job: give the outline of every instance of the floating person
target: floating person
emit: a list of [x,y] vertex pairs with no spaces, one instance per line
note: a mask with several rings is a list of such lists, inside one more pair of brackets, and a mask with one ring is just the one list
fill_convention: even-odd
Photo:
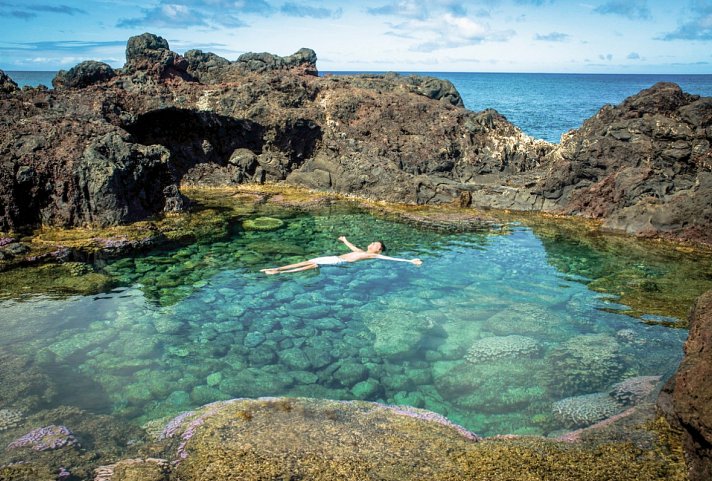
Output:
[[261,271],[268,275],[296,272],[313,269],[327,265],[336,265],[370,259],[377,259],[410,263],[421,266],[422,262],[420,259],[405,259],[386,256],[381,254],[387,249],[382,241],[376,241],[369,244],[366,250],[357,247],[347,240],[345,236],[341,236],[337,239],[344,243],[352,252],[336,256],[327,256],[314,258],[302,262],[279,267],[275,268],[261,269]]

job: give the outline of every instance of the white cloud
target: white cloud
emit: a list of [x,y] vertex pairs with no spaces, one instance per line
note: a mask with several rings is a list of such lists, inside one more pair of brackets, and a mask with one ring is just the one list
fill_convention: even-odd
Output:
[[416,42],[410,49],[415,51],[428,52],[441,49],[455,48],[468,45],[478,44],[489,41],[506,41],[514,35],[514,31],[510,30],[498,31],[491,28],[488,24],[475,21],[465,16],[460,16],[449,13],[444,13],[425,19],[416,19],[408,20],[398,24],[392,25],[391,35],[404,35],[413,36]]

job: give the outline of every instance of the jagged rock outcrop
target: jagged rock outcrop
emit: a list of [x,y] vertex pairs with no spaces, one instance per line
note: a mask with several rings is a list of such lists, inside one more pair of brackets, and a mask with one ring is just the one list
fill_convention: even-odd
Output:
[[[235,61],[192,49],[183,56],[171,51],[164,38],[144,33],[128,40],[126,65],[112,74],[86,62],[57,77],[57,86],[80,87],[49,91],[31,89],[4,98],[0,125],[0,231],[35,225],[108,225],[140,218],[187,204],[179,193],[179,183],[207,185],[276,181],[390,201],[424,204],[463,203],[476,207],[548,211],[600,218],[606,228],[641,235],[662,235],[712,243],[712,100],[686,94],[673,84],[659,84],[614,107],[606,106],[580,129],[566,135],[558,146],[527,136],[495,111],[468,112],[452,83],[432,78],[397,74],[316,77],[316,54],[307,48],[285,58],[269,54],[245,54]],[[114,161],[116,168],[101,188],[76,172],[101,170]],[[100,147],[101,155],[88,147],[111,134],[113,148]]]
[[145,81],[145,74],[159,79],[180,78],[184,80],[192,80],[191,76],[187,73],[188,61],[182,56],[170,50],[168,42],[161,37],[149,33],[145,33],[140,35],[132,37],[128,40],[126,51],[126,62],[123,68],[125,73],[132,74],[141,81]]
[[200,50],[190,50],[184,54],[188,63],[188,72],[202,83],[212,84],[238,81],[248,73],[262,73],[281,70],[297,74],[317,76],[318,72],[316,65],[317,57],[314,51],[306,48],[302,48],[292,55],[283,57],[268,53],[246,53],[240,56],[236,61],[232,62],[212,53],[206,53]]
[[685,453],[690,481],[706,481],[712,478],[712,385],[710,381],[712,377],[712,290],[699,297],[691,312],[689,337],[684,346],[685,355],[676,374],[665,387],[658,400],[658,406],[667,416],[673,425],[682,429],[685,442]]
[[544,198],[554,201],[564,213],[604,219],[604,228],[639,235],[667,235],[709,242],[712,226],[712,99],[686,94],[674,83],[660,83],[627,99],[618,106],[606,106],[580,128],[566,135],[557,150],[552,154],[546,177],[537,187]]
[[90,85],[107,81],[116,76],[116,74],[112,67],[106,63],[93,61],[85,61],[72,68],[68,71],[60,70],[52,81],[52,84],[55,89],[66,88],[82,88]]
[[2,70],[0,70],[0,94],[7,94],[12,93],[18,90],[18,85]]

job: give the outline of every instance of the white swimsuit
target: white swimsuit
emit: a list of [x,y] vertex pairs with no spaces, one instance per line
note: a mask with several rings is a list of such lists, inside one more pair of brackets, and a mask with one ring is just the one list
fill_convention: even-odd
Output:
[[348,262],[347,261],[337,256],[326,256],[322,257],[319,257],[308,260],[320,266],[327,265],[337,265]]

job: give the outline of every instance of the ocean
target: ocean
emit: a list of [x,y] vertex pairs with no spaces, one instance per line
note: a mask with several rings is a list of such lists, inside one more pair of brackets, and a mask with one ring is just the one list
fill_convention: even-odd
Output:
[[[569,130],[579,128],[584,120],[592,116],[605,104],[618,104],[626,98],[661,81],[676,82],[685,92],[712,97],[712,75],[638,74],[558,74],[514,73],[484,73],[432,72],[423,74],[451,80],[459,91],[467,108],[476,111],[492,107],[529,135],[552,142],[558,142],[561,135]],[[51,81],[56,73],[52,71],[38,72],[7,71],[9,75],[21,86],[51,85]],[[322,74],[346,75],[361,72],[322,72]]]

